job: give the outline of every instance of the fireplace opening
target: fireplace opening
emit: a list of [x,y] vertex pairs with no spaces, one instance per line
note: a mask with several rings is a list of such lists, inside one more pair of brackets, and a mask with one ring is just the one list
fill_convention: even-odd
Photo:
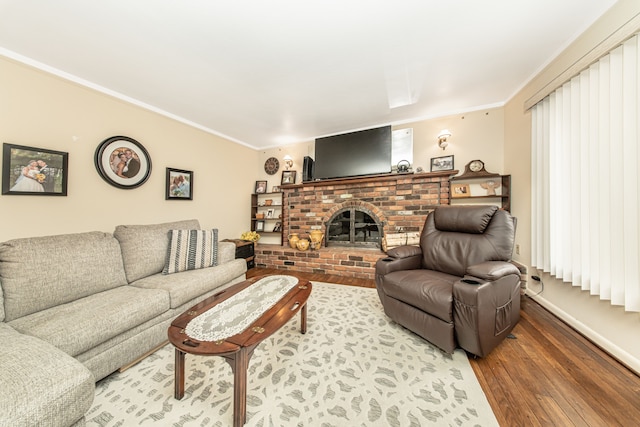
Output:
[[325,235],[326,246],[335,246],[380,248],[381,241],[383,233],[383,226],[373,213],[364,208],[356,207],[351,207],[340,210],[333,215],[326,224],[326,237]]

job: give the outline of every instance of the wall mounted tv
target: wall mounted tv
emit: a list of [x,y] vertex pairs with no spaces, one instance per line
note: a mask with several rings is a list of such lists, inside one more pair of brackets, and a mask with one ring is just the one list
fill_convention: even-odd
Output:
[[315,139],[315,163],[314,180],[323,179],[349,177],[387,173],[391,173],[392,141],[391,125],[377,128]]

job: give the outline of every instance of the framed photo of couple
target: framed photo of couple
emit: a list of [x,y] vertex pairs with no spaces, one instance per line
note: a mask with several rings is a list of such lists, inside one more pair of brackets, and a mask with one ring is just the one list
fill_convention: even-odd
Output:
[[124,136],[115,136],[106,139],[100,143],[96,150],[94,159],[96,168],[100,176],[108,183],[113,186],[124,189],[132,189],[140,186],[148,180],[151,172],[151,160],[149,155],[145,148],[137,141],[131,138]]
[[67,196],[68,153],[45,149],[3,143],[2,185],[2,195],[34,195]]
[[193,171],[183,170],[170,168],[166,168],[166,187],[165,200],[193,200]]

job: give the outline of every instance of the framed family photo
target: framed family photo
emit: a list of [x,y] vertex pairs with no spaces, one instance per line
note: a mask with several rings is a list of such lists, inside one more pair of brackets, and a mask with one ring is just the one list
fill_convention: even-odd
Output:
[[39,148],[3,143],[2,191],[2,195],[36,195],[67,196],[68,159],[68,153]]
[[124,189],[132,189],[140,186],[149,179],[151,171],[151,159],[146,149],[137,141],[131,138],[124,136],[115,136],[106,139],[99,144],[96,150],[94,160],[96,168],[100,176],[108,183],[113,186]]
[[180,169],[166,168],[166,189],[165,200],[193,200],[193,171],[181,170]]
[[257,181],[256,180],[255,185],[254,193],[258,194],[262,194],[267,192],[267,181]]
[[466,198],[471,196],[469,184],[451,184],[451,197],[454,198]]

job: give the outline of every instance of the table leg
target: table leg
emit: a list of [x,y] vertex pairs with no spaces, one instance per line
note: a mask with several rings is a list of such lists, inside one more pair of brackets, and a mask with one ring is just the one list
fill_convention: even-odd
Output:
[[248,348],[243,347],[235,354],[235,358],[233,359],[234,387],[234,419],[233,423],[234,427],[242,427],[246,422],[246,405],[247,383],[247,374],[249,358],[250,358]]
[[307,328],[307,307],[306,302],[302,307],[300,311],[301,313],[301,332],[302,334],[306,334]]
[[184,395],[184,391],[185,379],[184,375],[185,367],[185,353],[176,348],[175,351],[174,383],[174,398],[180,400]]

